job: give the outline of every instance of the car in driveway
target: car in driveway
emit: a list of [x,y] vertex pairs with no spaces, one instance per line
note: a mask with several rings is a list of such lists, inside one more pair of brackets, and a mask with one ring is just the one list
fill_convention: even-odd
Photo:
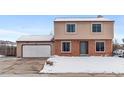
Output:
[[124,50],[122,49],[118,49],[114,51],[113,50],[113,55],[116,55],[120,57],[124,57]]

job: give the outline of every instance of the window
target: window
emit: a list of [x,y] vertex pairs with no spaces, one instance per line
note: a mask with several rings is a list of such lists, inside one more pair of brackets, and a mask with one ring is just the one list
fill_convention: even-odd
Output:
[[92,32],[101,32],[101,24],[92,24]]
[[62,42],[62,52],[70,52],[70,42]]
[[67,24],[66,27],[67,32],[75,32],[75,24]]
[[104,42],[96,42],[96,51],[104,51]]

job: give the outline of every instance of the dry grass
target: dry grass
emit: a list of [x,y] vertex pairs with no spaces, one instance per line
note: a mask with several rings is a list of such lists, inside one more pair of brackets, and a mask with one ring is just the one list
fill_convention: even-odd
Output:
[[46,64],[52,66],[53,64],[53,62],[47,61],[46,60]]

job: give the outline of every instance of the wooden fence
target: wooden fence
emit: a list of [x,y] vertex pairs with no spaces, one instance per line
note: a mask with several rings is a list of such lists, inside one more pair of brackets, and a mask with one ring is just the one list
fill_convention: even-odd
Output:
[[7,45],[8,44],[0,44],[0,55],[11,56],[16,56],[16,46],[11,44]]

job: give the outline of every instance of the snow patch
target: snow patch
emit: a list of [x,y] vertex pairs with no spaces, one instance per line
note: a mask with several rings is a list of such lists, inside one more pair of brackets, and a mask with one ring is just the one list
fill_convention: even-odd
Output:
[[5,57],[4,55],[0,55],[0,58]]
[[53,35],[24,35],[26,36],[21,36],[21,37],[16,40],[18,41],[51,41],[53,39]]
[[114,57],[93,57],[95,56],[87,57],[66,57],[54,56],[50,58],[47,61],[53,62],[53,66],[50,66],[45,64],[44,68],[42,68],[44,69],[39,72],[41,73],[124,73],[124,58]]

